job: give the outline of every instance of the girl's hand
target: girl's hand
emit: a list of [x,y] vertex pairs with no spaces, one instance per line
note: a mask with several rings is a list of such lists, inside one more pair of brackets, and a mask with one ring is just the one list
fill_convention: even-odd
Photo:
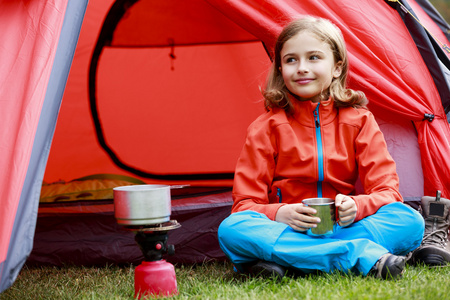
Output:
[[318,226],[316,224],[320,222],[320,218],[312,216],[310,215],[316,213],[316,210],[310,207],[305,206],[301,204],[287,204],[279,208],[276,215],[275,219],[276,221],[284,223],[288,225],[296,231],[305,232],[310,228]]
[[357,207],[355,202],[351,197],[341,194],[337,194],[335,200],[335,204],[338,209],[339,215],[339,225],[343,227],[348,226],[353,223],[356,217],[357,209]]

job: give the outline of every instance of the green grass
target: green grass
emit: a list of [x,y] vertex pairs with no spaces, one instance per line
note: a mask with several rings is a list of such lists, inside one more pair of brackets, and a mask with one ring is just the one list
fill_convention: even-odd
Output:
[[[425,299],[450,299],[450,267],[430,268],[423,266],[408,266],[402,279],[384,281],[370,277],[365,277],[353,275],[344,275],[340,273],[316,275],[296,279],[286,277],[281,281],[254,278],[234,273],[231,264],[224,262],[215,262],[196,265],[176,265],[176,271],[179,295],[171,299],[322,299],[330,300],[335,299],[343,300],[348,299],[412,299],[416,300]],[[88,268],[88,267],[71,266],[62,268],[50,267],[30,268],[24,267],[13,286],[0,294],[0,299],[133,299],[134,293],[134,267],[121,267],[113,266]]]

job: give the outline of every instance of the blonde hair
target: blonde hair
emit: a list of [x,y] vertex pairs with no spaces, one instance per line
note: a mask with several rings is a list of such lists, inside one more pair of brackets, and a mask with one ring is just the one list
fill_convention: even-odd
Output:
[[333,53],[335,63],[342,62],[342,71],[339,77],[333,80],[328,90],[330,96],[338,107],[346,107],[350,106],[357,107],[366,107],[368,101],[363,92],[346,88],[346,84],[348,71],[348,58],[344,40],[340,30],[336,26],[326,19],[311,17],[309,16],[293,21],[286,26],[279,35],[274,48],[273,61],[266,83],[266,87],[262,92],[266,110],[276,107],[284,109],[289,114],[293,113],[294,108],[289,97],[290,93],[286,86],[281,73],[281,51],[286,41],[290,39],[301,32],[307,32],[313,34],[320,40],[327,43],[330,47]]

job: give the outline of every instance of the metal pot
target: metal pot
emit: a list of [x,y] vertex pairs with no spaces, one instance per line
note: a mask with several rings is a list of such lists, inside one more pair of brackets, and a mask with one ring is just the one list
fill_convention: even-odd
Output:
[[114,193],[114,203],[115,217],[119,225],[149,225],[158,224],[170,221],[171,209],[171,187],[167,185],[150,185],[134,185],[117,187],[113,189]]

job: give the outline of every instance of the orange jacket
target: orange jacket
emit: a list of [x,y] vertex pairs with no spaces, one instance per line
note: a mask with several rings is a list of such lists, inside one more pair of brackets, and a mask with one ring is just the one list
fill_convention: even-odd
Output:
[[[295,114],[289,117],[282,109],[274,109],[260,116],[248,127],[247,138],[236,167],[233,194],[234,203],[231,212],[251,210],[263,213],[273,220],[280,206],[291,203],[300,203],[303,199],[319,196],[333,198],[339,193],[350,195],[355,200],[357,207],[356,221],[375,213],[383,205],[397,201],[404,201],[398,190],[399,184],[395,163],[389,153],[383,136],[371,112],[365,109],[347,108],[336,108],[332,99],[319,104],[308,101],[295,101]],[[353,195],[358,174],[366,194]],[[318,113],[316,119],[314,113]]]

